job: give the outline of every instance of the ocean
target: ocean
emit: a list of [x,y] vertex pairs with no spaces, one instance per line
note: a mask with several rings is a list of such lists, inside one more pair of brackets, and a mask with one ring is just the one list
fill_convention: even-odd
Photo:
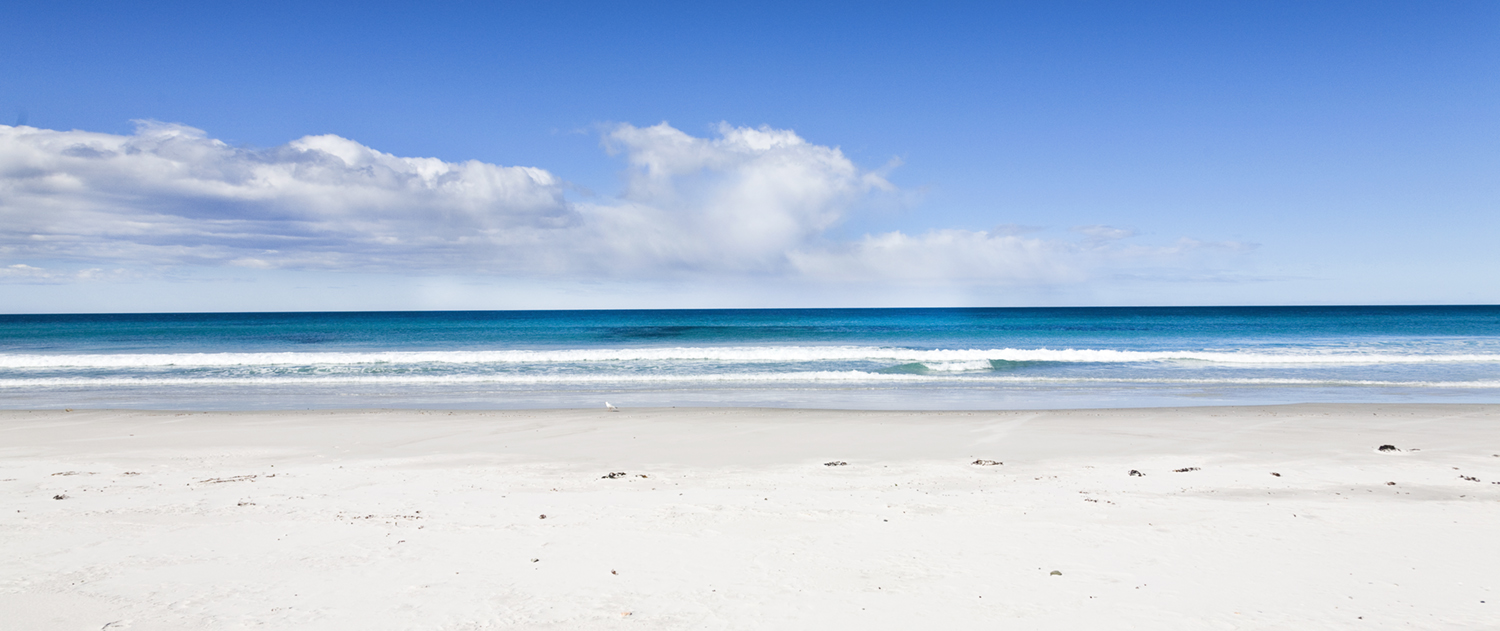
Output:
[[1345,402],[1500,402],[1500,306],[848,309],[0,315],[0,408],[104,408],[216,410],[359,408],[510,408],[728,406],[876,409],[1030,409]]

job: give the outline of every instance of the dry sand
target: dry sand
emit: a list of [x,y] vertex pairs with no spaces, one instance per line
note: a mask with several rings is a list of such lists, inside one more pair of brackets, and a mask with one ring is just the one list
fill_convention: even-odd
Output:
[[96,411],[0,412],[0,629],[751,629],[1469,629],[1500,628],[1500,411],[1497,405],[1300,405],[1265,407],[1063,411],[919,412],[699,409],[473,412],[370,411],[243,413]]

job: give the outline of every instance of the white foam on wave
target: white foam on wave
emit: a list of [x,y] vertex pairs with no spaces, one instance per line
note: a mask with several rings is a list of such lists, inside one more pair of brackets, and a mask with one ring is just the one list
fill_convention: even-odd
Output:
[[771,347],[711,347],[476,351],[306,352],[236,353],[91,354],[0,354],[0,369],[119,369],[163,367],[320,366],[375,364],[546,364],[561,363],[698,361],[732,363],[790,363],[827,361],[920,362],[932,370],[946,371],[945,365],[963,365],[991,361],[1026,362],[1117,363],[1195,361],[1231,365],[1352,365],[1450,363],[1500,363],[1500,354],[1399,354],[1364,352],[1325,352],[1309,351],[1273,353],[1229,351],[1127,351],[1104,349],[959,349],[939,350],[846,346],[775,346]]
[[188,387],[205,386],[269,387],[274,386],[301,386],[322,387],[360,385],[389,387],[412,386],[471,385],[525,386],[532,385],[581,386],[608,385],[757,384],[840,384],[961,383],[967,385],[1034,385],[1079,386],[1092,384],[1210,386],[1291,386],[1500,389],[1500,380],[1452,381],[1412,381],[1278,378],[1134,378],[980,377],[951,375],[888,374],[852,370],[779,373],[731,373],[692,375],[625,375],[619,374],[557,375],[347,375],[224,377],[162,376],[142,377],[55,377],[32,379],[0,379],[0,389],[143,387],[152,386]]
[[992,369],[993,365],[988,360],[978,361],[940,362],[929,361],[921,364],[928,370],[932,372],[965,372],[986,371]]

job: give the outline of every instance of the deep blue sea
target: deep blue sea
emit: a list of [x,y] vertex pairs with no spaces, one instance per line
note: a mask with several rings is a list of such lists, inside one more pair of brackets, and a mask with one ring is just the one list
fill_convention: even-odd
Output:
[[1500,402],[1500,306],[1366,307],[867,309],[166,314],[98,315],[0,315],[0,408],[126,408],[224,410],[380,407],[481,408],[696,406],[749,406],[906,409],[1008,409],[1343,402]]

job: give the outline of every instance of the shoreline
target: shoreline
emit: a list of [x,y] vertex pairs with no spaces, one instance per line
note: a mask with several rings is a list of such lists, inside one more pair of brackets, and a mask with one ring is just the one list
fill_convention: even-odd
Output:
[[0,506],[6,553],[0,567],[0,630],[62,627],[188,629],[265,625],[284,627],[559,628],[906,628],[1004,622],[1031,628],[1396,628],[1471,628],[1500,625],[1500,588],[1490,560],[1500,557],[1493,530],[1500,513],[1500,404],[1299,404],[1266,406],[982,411],[884,411],[765,408],[671,408],[607,410],[326,410],[270,412],[0,411]]

